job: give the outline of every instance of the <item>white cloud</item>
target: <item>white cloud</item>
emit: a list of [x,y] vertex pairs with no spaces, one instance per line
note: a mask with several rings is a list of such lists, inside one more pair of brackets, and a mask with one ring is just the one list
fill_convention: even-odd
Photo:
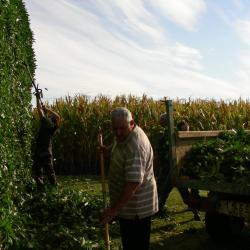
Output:
[[237,20],[234,25],[235,28],[241,40],[248,45],[250,45],[250,19],[246,20]]
[[234,5],[237,9],[241,11],[244,10],[245,6],[242,0],[234,0],[232,1]]
[[198,70],[202,69],[202,66],[200,62],[202,58],[202,56],[199,50],[192,48],[186,46],[180,43],[176,43],[172,49],[173,59],[177,64],[179,67],[182,66],[192,69],[196,69]]
[[[239,93],[236,88],[226,82],[209,77],[203,74],[202,53],[197,49],[188,46],[180,42],[172,41],[164,27],[155,15],[146,8],[143,1],[137,0],[118,1],[114,0],[104,1],[90,1],[60,0],[56,1],[44,0],[25,0],[31,19],[31,27],[34,32],[36,41],[34,45],[37,61],[36,78],[41,87],[46,87],[50,90],[44,94],[49,98],[79,93],[94,96],[100,93],[113,96],[119,94],[132,94],[141,95],[145,93],[153,97],[162,98],[163,96],[185,98],[191,97],[204,98],[214,97],[219,98],[236,98]],[[177,6],[184,6],[183,20],[186,19],[187,29],[196,26],[198,16],[205,9],[203,1],[187,1],[192,8],[180,1],[175,0],[173,4],[176,11],[174,15],[177,19]],[[156,0],[156,4],[160,7],[160,1]]]
[[243,93],[247,93],[246,94],[250,92],[250,86],[249,82],[250,76],[250,60],[249,62],[250,54],[250,50],[246,51],[242,51],[241,55],[239,57],[239,64],[238,68],[236,72],[236,78],[238,79],[238,83],[240,84],[239,88],[241,88]]
[[180,0],[150,0],[151,5],[166,18],[180,26],[188,30],[194,30],[196,27],[198,23],[200,15],[205,11],[206,7],[205,1],[203,0],[184,0],[186,1]]

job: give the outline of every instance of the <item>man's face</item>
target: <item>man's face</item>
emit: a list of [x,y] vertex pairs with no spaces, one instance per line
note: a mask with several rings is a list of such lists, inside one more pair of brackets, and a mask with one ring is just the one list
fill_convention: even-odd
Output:
[[119,118],[112,120],[112,129],[115,136],[118,142],[123,142],[127,138],[129,134],[132,130],[134,126],[134,122],[133,120],[129,122],[127,120]]
[[188,124],[184,124],[182,125],[180,130],[183,131],[189,131],[189,125]]

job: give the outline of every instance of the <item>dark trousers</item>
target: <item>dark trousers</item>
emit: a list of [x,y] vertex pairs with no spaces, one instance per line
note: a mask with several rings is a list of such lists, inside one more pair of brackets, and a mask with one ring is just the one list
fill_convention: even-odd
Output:
[[[165,184],[164,182],[159,192],[159,210],[162,210],[170,193],[174,187],[170,178],[170,176],[169,175],[166,179]],[[199,198],[199,191],[196,189],[191,189],[191,193],[188,188],[184,187],[177,187],[178,190],[185,204],[187,204],[187,206],[189,196],[191,195],[195,198]]]
[[55,172],[53,166],[53,161],[51,156],[45,156],[43,157],[38,157],[34,159],[33,166],[33,173],[35,180],[37,184],[38,189],[43,188],[44,183],[43,178],[43,172],[44,170],[46,174],[50,183],[50,184],[54,186],[56,183],[56,179]]
[[200,197],[199,195],[199,191],[196,189],[191,189],[191,191],[188,190],[188,188],[182,187],[178,187],[178,190],[185,204],[187,204],[189,196],[191,196],[195,198],[199,198]]
[[151,217],[148,217],[140,219],[137,217],[134,219],[125,219],[119,218],[120,227],[120,231],[122,240],[123,250],[149,250],[150,240],[151,219]]

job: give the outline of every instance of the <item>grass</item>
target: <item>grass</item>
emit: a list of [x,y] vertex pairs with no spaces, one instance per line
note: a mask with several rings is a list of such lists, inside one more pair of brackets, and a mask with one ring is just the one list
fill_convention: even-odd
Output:
[[[151,238],[151,250],[178,250],[182,249],[189,250],[250,250],[250,232],[249,228],[244,229],[244,230],[238,239],[230,240],[219,244],[212,241],[205,230],[204,219],[204,213],[201,213],[201,221],[195,221],[193,218],[193,213],[187,210],[187,206],[183,202],[177,190],[178,189],[173,189],[166,204],[166,213],[162,216],[155,216],[152,221]],[[81,190],[94,195],[98,194],[101,195],[101,185],[100,178],[93,176],[84,176],[78,177],[66,176],[64,177],[59,177],[59,184],[65,188]],[[119,227],[117,223],[113,222],[110,226],[110,236],[112,240],[111,250],[116,250],[121,249],[120,244]],[[205,193],[201,191],[201,195],[205,195]]]

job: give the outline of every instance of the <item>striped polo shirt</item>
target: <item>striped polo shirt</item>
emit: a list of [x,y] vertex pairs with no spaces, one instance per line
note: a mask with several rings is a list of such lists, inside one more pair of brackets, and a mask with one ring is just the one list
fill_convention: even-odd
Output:
[[144,218],[155,214],[158,210],[158,201],[157,188],[154,176],[153,167],[153,151],[148,138],[144,132],[139,126],[135,126],[124,142],[118,143],[116,140],[111,151],[111,157],[109,173],[109,188],[111,205],[112,204],[117,201],[120,197],[126,182],[139,182],[140,184],[136,191],[126,205],[119,210],[118,214],[119,218],[134,219],[136,215],[140,218]]

